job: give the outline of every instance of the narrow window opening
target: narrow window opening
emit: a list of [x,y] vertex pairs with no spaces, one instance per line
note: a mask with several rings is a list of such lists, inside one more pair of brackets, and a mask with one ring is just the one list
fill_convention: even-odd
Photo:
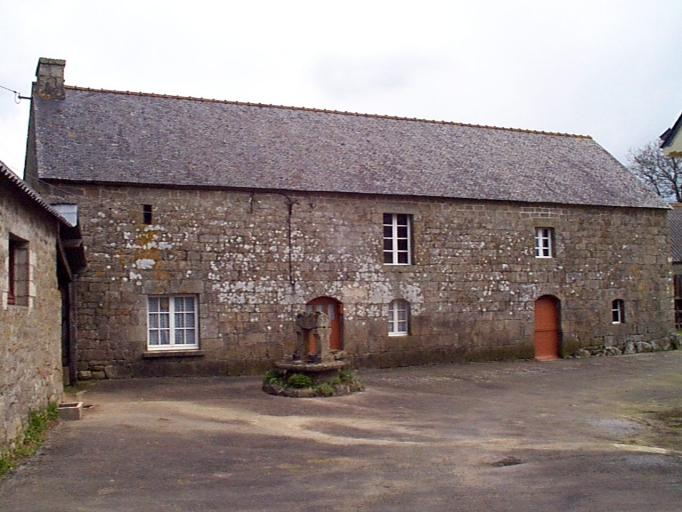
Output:
[[10,234],[8,248],[8,266],[7,303],[10,305],[28,305],[29,291],[29,246],[27,241]]
[[612,324],[618,324],[625,323],[624,306],[624,301],[620,299],[617,299],[612,302]]
[[17,244],[14,240],[10,239],[9,242],[9,271],[8,294],[8,298],[7,300],[8,304],[12,305],[16,304],[16,244]]
[[152,224],[153,217],[152,216],[152,205],[146,204],[144,205],[143,206],[143,223],[148,225]]

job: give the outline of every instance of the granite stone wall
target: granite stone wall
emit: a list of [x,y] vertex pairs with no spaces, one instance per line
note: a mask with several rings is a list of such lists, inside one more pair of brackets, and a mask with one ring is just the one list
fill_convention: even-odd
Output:
[[[15,191],[3,188],[0,192],[0,416],[0,451],[8,448],[25,427],[29,411],[46,406],[49,401],[59,401],[62,391],[61,330],[61,300],[58,288],[56,265],[57,221],[37,207],[22,202],[17,196]],[[8,304],[9,263],[8,258],[10,237],[21,240],[22,250],[18,261],[17,292],[16,304]]]
[[[78,203],[90,268],[78,278],[78,365],[80,378],[116,378],[136,376],[258,373],[294,349],[294,315],[315,297],[331,297],[343,303],[343,350],[357,365],[385,367],[466,360],[533,357],[534,301],[545,294],[560,299],[562,355],[599,351],[608,345],[625,349],[628,343],[668,343],[673,327],[672,291],[666,210],[537,205],[459,200],[328,194],[164,189],[59,185],[68,192],[61,199]],[[200,350],[186,353],[160,354],[147,350],[147,296],[191,294],[199,300]],[[384,212],[412,215],[413,265],[404,266],[383,265],[382,221]],[[397,297],[410,303],[409,336],[388,336],[388,304]],[[540,259],[534,256],[535,227],[553,228],[555,235],[555,258]],[[625,323],[613,324],[611,307],[616,298],[625,302]]]

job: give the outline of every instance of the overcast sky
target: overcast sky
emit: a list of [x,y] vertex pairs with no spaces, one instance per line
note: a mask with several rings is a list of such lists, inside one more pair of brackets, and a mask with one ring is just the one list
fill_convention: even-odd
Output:
[[[84,87],[138,91],[410,117],[590,135],[624,164],[628,151],[652,140],[673,124],[682,110],[682,0],[458,1],[298,1],[119,0],[110,3],[91,0],[0,0],[0,85],[29,96],[38,57],[66,59],[66,84]],[[17,106],[12,93],[0,88],[0,159],[15,171],[22,172],[30,101],[22,100]]]

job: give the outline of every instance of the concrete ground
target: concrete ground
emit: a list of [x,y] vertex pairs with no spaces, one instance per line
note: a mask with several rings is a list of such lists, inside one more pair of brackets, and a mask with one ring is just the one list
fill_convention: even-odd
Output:
[[669,428],[656,414],[682,408],[682,351],[603,358],[571,359],[543,363],[528,361],[435,366],[358,372],[368,390],[348,397],[300,399],[277,397],[261,393],[259,378],[154,379],[100,382],[85,394],[85,401],[94,405],[81,420],[59,424],[39,453],[0,482],[0,511],[355,511],[359,510],[450,511],[682,511],[682,440],[679,429]]

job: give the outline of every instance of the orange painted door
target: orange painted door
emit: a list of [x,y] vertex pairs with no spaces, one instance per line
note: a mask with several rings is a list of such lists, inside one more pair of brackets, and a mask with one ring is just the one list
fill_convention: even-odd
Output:
[[338,301],[329,297],[319,297],[312,300],[306,305],[306,310],[313,310],[323,312],[329,316],[331,323],[330,348],[333,350],[342,350],[343,346],[342,337],[342,304]]
[[539,360],[546,360],[557,359],[559,355],[560,332],[559,309],[559,300],[551,296],[543,296],[536,300],[535,305],[535,327],[534,338],[535,358]]

